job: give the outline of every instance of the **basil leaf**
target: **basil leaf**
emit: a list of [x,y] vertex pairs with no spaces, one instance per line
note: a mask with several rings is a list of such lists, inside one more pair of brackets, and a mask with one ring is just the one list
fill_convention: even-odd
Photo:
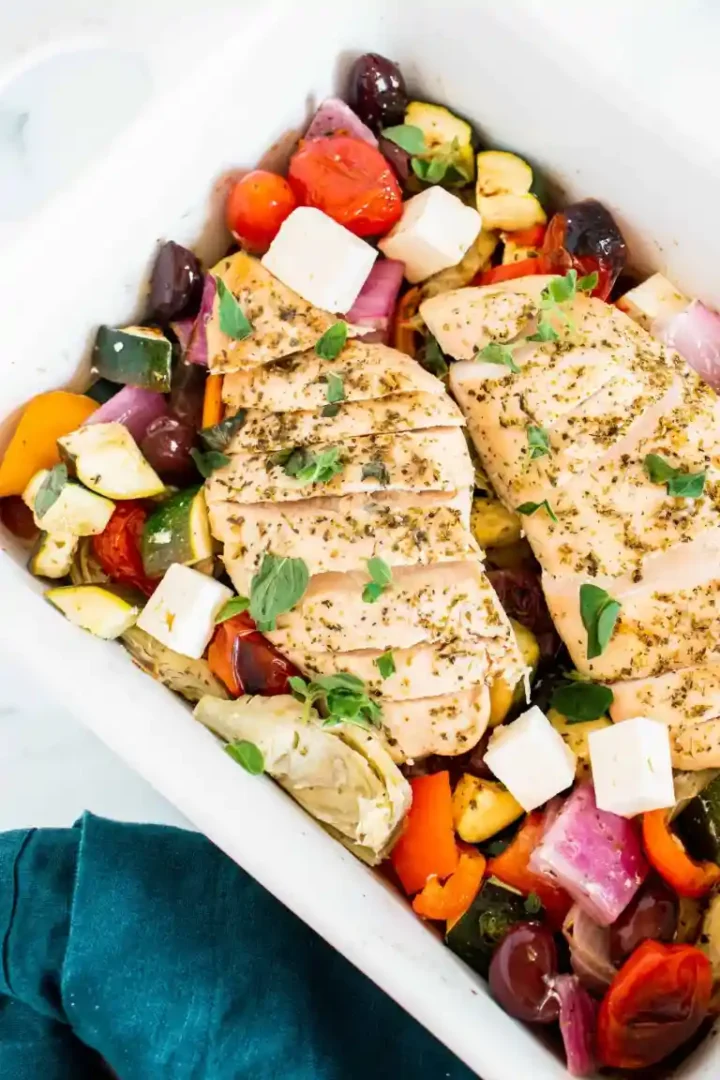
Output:
[[541,509],[545,509],[547,513],[553,522],[557,522],[558,519],[547,499],[540,502],[527,502],[516,507],[516,512],[522,515],[529,516]]
[[527,429],[527,433],[528,445],[530,449],[530,461],[550,454],[549,434],[542,426],[530,425]]
[[249,612],[261,631],[274,630],[278,616],[289,611],[301,600],[308,586],[309,575],[306,563],[301,558],[277,557],[269,553],[265,553],[261,567],[252,578]]
[[580,612],[583,625],[587,633],[587,659],[593,659],[602,654],[611,639],[621,607],[620,603],[612,598],[606,591],[595,585],[586,583],[580,586]]
[[644,459],[644,468],[651,482],[658,484],[665,483],[667,494],[674,497],[698,498],[702,496],[706,479],[706,472],[694,473],[688,473],[673,467],[659,455],[649,453]]
[[225,746],[225,752],[252,775],[259,775],[264,772],[265,766],[263,753],[257,745],[247,740],[241,740],[232,742]]
[[373,582],[374,582],[384,587],[388,585],[392,582],[392,572],[390,566],[382,559],[378,557],[373,557],[367,560],[367,568]]
[[577,287],[578,291],[590,293],[597,287],[599,280],[599,276],[597,271],[594,271],[589,274],[581,278],[577,282]]
[[530,892],[524,902],[525,911],[531,915],[537,915],[542,909],[542,902],[539,896],[535,892]]
[[324,417],[335,417],[339,413],[340,409],[340,405],[337,403],[332,403],[323,407],[320,414]]
[[370,582],[364,586],[362,598],[365,603],[375,603],[381,596],[384,590],[383,586],[375,582]]
[[427,339],[417,358],[419,363],[424,369],[440,378],[447,373],[449,369],[446,359],[437,341],[433,335],[428,335]]
[[501,365],[507,367],[511,372],[516,374],[520,372],[520,368],[516,364],[513,358],[512,351],[508,346],[495,343],[490,343],[476,353],[473,359],[478,361]]
[[420,154],[426,152],[426,145],[425,136],[421,128],[413,125],[403,124],[386,128],[381,131],[381,136],[397,145],[411,155]]
[[329,327],[316,343],[315,348],[315,352],[321,359],[332,360],[337,357],[346,343],[348,332],[348,325],[345,321],[341,320]]
[[[330,447],[318,454],[308,452],[306,463],[295,472],[290,474],[296,477],[302,484],[325,484],[330,482],[334,476],[342,472],[345,466],[339,459],[339,451],[337,447]],[[286,473],[292,462],[292,458],[285,469]]]
[[248,598],[239,596],[235,596],[226,602],[220,610],[215,619],[215,625],[220,624],[236,615],[247,611],[250,603]]
[[538,324],[536,333],[528,336],[527,340],[535,342],[545,342],[558,340],[559,336],[548,320],[541,317]]
[[221,331],[228,336],[236,340],[242,340],[248,337],[253,331],[252,325],[245,315],[234,295],[221,278],[215,277],[216,284],[219,301],[219,322]]
[[597,720],[607,712],[613,701],[613,692],[609,687],[589,682],[574,681],[557,687],[553,693],[551,700],[551,706],[567,718],[569,722],[576,723]]
[[35,497],[33,508],[35,514],[39,520],[48,512],[55,503],[68,482],[68,468],[63,462],[50,469],[41,484]]
[[391,650],[387,650],[374,660],[374,663],[377,668],[382,679],[385,680],[396,673],[396,668],[393,654]]
[[247,410],[241,409],[233,416],[228,418],[213,426],[200,430],[199,434],[206,447],[210,450],[221,451],[226,449],[236,432],[240,430],[245,422]]
[[326,393],[327,401],[331,403],[337,403],[345,400],[344,378],[340,374],[333,372],[329,372],[327,376],[327,389]]
[[214,471],[227,465],[230,463],[230,458],[226,455],[220,452],[214,450],[210,450],[204,453],[196,448],[191,448],[190,455],[202,477],[206,479],[210,477]]
[[376,479],[384,486],[389,485],[389,473],[387,468],[384,463],[377,461],[372,461],[362,465],[362,479]]

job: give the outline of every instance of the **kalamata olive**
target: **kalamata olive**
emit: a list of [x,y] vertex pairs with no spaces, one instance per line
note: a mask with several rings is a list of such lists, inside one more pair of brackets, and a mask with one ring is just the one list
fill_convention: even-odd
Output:
[[197,258],[191,251],[172,241],[168,241],[160,247],[151,276],[149,301],[150,313],[163,322],[183,316],[196,314],[202,293],[203,279],[202,269]]
[[518,924],[511,928],[501,942],[492,958],[489,971],[489,984],[492,995],[505,1011],[512,1016],[527,1022],[540,1023],[550,1023],[556,1020],[559,1014],[559,1003],[548,987],[548,980],[557,972],[557,954],[554,938],[550,931],[540,923],[530,922]]
[[180,359],[173,367],[169,404],[173,414],[184,423],[196,429],[200,428],[202,421],[203,402],[208,368]]
[[196,467],[189,453],[195,444],[196,433],[193,427],[173,416],[162,416],[151,423],[141,444],[142,453],[163,480],[169,483],[181,484],[199,480]]
[[410,160],[410,154],[395,143],[388,139],[380,138],[379,143],[379,148],[385,159],[391,166],[401,182],[404,184],[408,179],[411,171]]
[[560,641],[549,613],[538,575],[527,569],[521,568],[509,570],[505,569],[488,571],[488,577],[507,614],[532,631],[536,638],[540,647],[541,659],[546,660],[552,658],[560,647]]
[[552,272],[565,273],[573,267],[582,276],[598,272],[598,283],[592,294],[602,299],[607,299],[618,276],[625,266],[627,255],[626,242],[612,215],[601,203],[594,199],[585,199],[567,207],[553,216],[546,232],[542,252]]
[[34,521],[33,513],[25,504],[20,496],[8,496],[0,500],[0,520],[4,526],[11,534],[24,541],[34,540],[37,536],[39,531]]
[[355,61],[350,74],[349,103],[361,120],[377,134],[382,128],[402,124],[408,100],[404,79],[398,66],[390,60],[378,54],[369,53],[361,56]]
[[643,941],[651,939],[666,942],[673,941],[677,926],[678,914],[678,896],[656,875],[652,875],[646,881],[620,916],[609,928],[610,940],[610,954],[613,964],[620,966],[624,961]]

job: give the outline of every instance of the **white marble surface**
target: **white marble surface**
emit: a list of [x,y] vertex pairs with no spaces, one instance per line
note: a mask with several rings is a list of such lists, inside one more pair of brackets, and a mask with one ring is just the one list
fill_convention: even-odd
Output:
[[97,814],[121,820],[163,823],[191,827],[180,813],[138,775],[132,771],[89,731],[81,725],[40,687],[33,684],[27,674],[0,661],[0,831],[27,826],[68,826],[86,809]]

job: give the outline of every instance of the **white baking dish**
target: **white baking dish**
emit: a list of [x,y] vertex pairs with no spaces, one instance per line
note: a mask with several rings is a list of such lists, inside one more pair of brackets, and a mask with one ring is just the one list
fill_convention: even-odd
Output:
[[[720,300],[714,249],[720,226],[714,148],[677,135],[670,142],[662,113],[630,101],[621,81],[583,78],[583,57],[560,45],[562,34],[511,3],[496,6],[417,0],[411,4],[366,0],[362,5],[266,3],[255,17],[239,12],[236,35],[219,34],[216,52],[199,57],[197,69],[148,109],[71,191],[62,194],[29,224],[17,246],[0,254],[0,304],[2,308],[2,368],[0,418],[6,420],[31,395],[61,385],[82,385],[84,359],[96,323],[129,321],[139,310],[143,278],[159,238],[175,238],[214,259],[226,243],[218,213],[225,170],[254,164],[290,128],[302,123],[312,103],[341,83],[352,55],[371,48],[399,60],[414,90],[466,113],[491,142],[521,150],[571,195],[594,194],[619,214],[637,264],[666,270],[685,291]],[[134,668],[124,651],[73,628],[41,599],[41,587],[23,569],[23,559],[7,537],[0,561],[0,641],[4,651],[49,685],[62,702],[223,849],[406,1008],[487,1080],[563,1080],[565,1067],[528,1029],[511,1021],[488,997],[483,983],[413,916],[404,900],[330,838],[267,779],[254,779],[239,770],[173,695]],[[720,1074],[720,1049],[711,1038],[676,1073],[685,1080],[707,1080]]]

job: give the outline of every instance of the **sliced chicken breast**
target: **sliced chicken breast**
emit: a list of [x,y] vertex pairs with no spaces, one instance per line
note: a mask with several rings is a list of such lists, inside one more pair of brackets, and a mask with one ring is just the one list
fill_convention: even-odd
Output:
[[720,719],[711,719],[704,722],[670,730],[672,762],[675,769],[695,770],[720,767]]
[[652,678],[631,680],[613,684],[612,688],[614,699],[610,711],[612,719],[617,722],[639,716],[647,716],[664,722],[673,728],[694,726],[720,716],[720,657],[710,662],[694,667],[674,671]]
[[391,395],[417,392],[442,395],[446,392],[443,383],[421,367],[419,363],[405,354],[381,344],[365,344],[360,340],[347,342],[336,360],[330,361],[321,358],[312,350],[294,355],[265,366],[228,375],[223,381],[223,399],[232,413],[241,407],[262,409],[271,412],[320,409],[327,404],[328,378],[331,373],[341,379],[346,401],[377,399]]
[[398,763],[423,758],[433,753],[451,756],[461,754],[475,746],[486,730],[490,714],[490,694],[486,685],[479,685],[454,694],[408,701],[383,701],[381,722],[391,755]]
[[454,491],[472,486],[475,475],[461,428],[432,428],[389,435],[360,436],[333,443],[314,443],[312,452],[317,455],[334,450],[343,469],[324,483],[308,483],[286,473],[287,462],[278,460],[274,455],[234,454],[229,464],[213,473],[206,491],[209,503],[227,500],[243,503],[299,501],[309,497],[349,495],[377,491]]

